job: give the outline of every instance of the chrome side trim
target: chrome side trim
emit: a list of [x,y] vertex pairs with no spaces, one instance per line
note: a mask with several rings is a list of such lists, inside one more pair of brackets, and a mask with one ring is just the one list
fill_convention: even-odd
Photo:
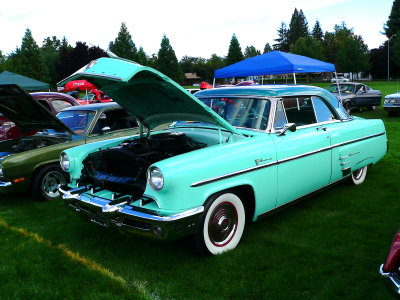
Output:
[[6,182],[0,181],[0,187],[5,187],[12,186],[12,182]]
[[196,187],[204,185],[212,182],[221,180],[225,179],[239,175],[250,172],[260,169],[266,168],[277,164],[279,162],[277,161],[273,162],[272,162],[252,167],[226,174],[218,176],[208,179],[196,182],[191,184],[190,186],[192,187]]
[[359,138],[349,141],[340,143],[309,152],[302,154],[290,157],[265,164],[248,168],[241,170],[225,174],[207,179],[195,182],[190,185],[192,187],[196,187],[200,186],[225,179],[240,175],[260,169],[287,162],[315,154],[326,151],[342,146],[376,137],[380,136],[385,135],[385,132],[380,132],[382,133],[367,136],[365,137]]
[[204,206],[197,207],[174,215],[168,216],[161,216],[153,215],[137,211],[131,210],[132,206],[125,206],[120,212],[121,215],[131,216],[132,217],[136,217],[145,220],[161,222],[169,222],[178,220],[193,216],[202,213],[204,210]]
[[360,153],[361,152],[356,152],[354,153],[350,153],[349,155],[338,158],[341,160],[349,157]]

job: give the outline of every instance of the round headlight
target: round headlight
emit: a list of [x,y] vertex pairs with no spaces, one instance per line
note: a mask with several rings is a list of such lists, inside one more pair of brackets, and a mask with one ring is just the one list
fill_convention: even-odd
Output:
[[60,160],[60,164],[62,169],[67,172],[68,171],[70,167],[70,163],[68,155],[65,153],[61,153]]
[[160,169],[156,167],[151,167],[147,172],[147,178],[148,182],[153,189],[157,191],[161,190],[163,188],[164,184],[164,178],[162,173]]

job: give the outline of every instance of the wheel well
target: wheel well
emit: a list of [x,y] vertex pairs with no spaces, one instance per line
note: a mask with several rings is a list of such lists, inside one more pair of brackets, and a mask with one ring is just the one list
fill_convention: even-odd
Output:
[[246,216],[246,220],[252,220],[255,212],[255,196],[253,188],[249,185],[242,185],[223,190],[219,191],[219,192],[212,195],[207,199],[209,199],[214,196],[218,194],[222,194],[228,192],[236,194],[241,200],[243,203],[245,210]]

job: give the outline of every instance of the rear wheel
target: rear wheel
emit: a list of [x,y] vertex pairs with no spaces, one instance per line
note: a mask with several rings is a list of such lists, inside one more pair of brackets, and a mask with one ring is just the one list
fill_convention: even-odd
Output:
[[242,202],[238,196],[232,193],[225,193],[209,199],[205,205],[205,211],[202,217],[197,230],[193,238],[194,242],[195,250],[199,255],[204,256],[212,254],[215,255],[234,249],[238,244],[242,236],[245,224],[245,210]]
[[391,117],[397,116],[398,112],[396,111],[388,111],[388,116]]
[[358,185],[363,183],[365,180],[367,172],[367,166],[366,166],[354,171],[351,175],[351,181],[354,185]]
[[67,183],[67,175],[63,172],[61,168],[55,165],[50,165],[43,168],[37,173],[33,179],[32,184],[32,192],[36,199],[42,201],[46,201],[53,200],[59,197],[60,195],[58,188],[63,185]]

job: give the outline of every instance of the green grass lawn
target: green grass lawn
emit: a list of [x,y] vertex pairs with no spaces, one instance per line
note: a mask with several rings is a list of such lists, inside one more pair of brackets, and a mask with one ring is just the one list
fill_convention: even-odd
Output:
[[[167,299],[376,299],[389,299],[393,297],[379,274],[379,267],[386,257],[393,236],[400,227],[400,209],[399,192],[400,170],[400,117],[388,118],[386,112],[379,108],[374,111],[360,112],[358,116],[384,119],[389,139],[389,152],[382,161],[368,170],[366,182],[359,186],[340,184],[246,227],[242,240],[235,250],[220,256],[200,258],[192,254],[185,240],[169,243],[163,243],[130,236],[83,221],[75,214],[65,208],[61,201],[43,203],[35,202],[27,195],[1,196],[0,204],[0,299],[149,299],[154,298]],[[396,92],[396,83],[372,82],[371,87],[381,89],[384,95]]]

